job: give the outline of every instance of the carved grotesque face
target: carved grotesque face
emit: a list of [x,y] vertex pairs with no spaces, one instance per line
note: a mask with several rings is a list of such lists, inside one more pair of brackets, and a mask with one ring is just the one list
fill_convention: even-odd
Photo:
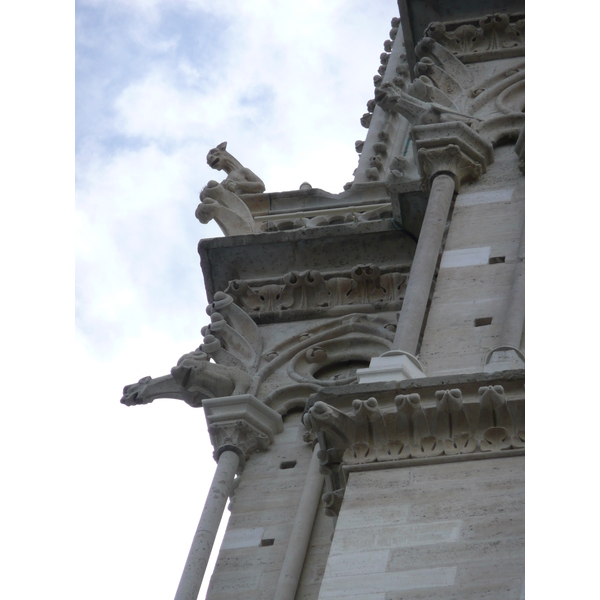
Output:
[[207,155],[207,164],[212,168],[218,170],[223,170],[226,157],[226,152],[227,142],[223,142],[214,148],[209,151]]

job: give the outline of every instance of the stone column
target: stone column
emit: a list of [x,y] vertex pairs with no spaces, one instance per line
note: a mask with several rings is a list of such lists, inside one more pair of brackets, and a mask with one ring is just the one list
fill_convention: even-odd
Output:
[[234,478],[240,462],[240,456],[234,450],[226,450],[220,454],[215,473],[201,517],[194,537],[174,600],[196,600],[198,596],[208,562],[227,501],[232,492]]
[[455,183],[453,177],[443,172],[434,175],[425,215],[413,262],[392,348],[394,350],[402,350],[414,355],[417,350],[418,342],[431,286],[437,262],[450,207],[455,191]]
[[315,447],[309,468],[284,559],[273,600],[294,600],[314,523],[315,518],[321,495],[324,480],[319,471],[318,447]]
[[360,383],[403,380],[424,377],[425,372],[415,355],[417,350],[446,225],[454,193],[458,192],[462,181],[477,178],[493,160],[493,147],[461,121],[413,126],[412,134],[423,182],[430,190],[427,207],[418,242],[398,323],[392,350],[372,359],[369,369],[358,369],[357,374]]
[[203,403],[211,441],[215,449],[214,457],[217,461],[217,467],[198,527],[195,534],[176,595],[174,600],[196,600],[199,592],[218,528],[220,524],[227,500],[231,493],[236,472],[243,467],[247,458],[254,452],[268,447],[274,441],[274,434],[283,431],[282,417],[250,394],[236,396],[206,399]]
[[484,371],[491,372],[513,369],[524,369],[524,355],[520,349],[524,326],[525,316],[525,224],[523,220],[520,242],[515,264],[511,289],[504,318],[500,345],[489,352],[484,359]]

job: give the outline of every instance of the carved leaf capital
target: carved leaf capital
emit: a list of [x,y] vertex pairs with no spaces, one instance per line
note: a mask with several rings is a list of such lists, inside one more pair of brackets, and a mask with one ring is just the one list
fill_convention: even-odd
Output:
[[448,174],[452,176],[458,189],[461,182],[467,180],[476,180],[482,173],[482,166],[469,158],[457,145],[451,144],[446,146],[430,149],[422,148],[417,152],[421,172],[428,182],[431,183],[434,177],[440,174]]

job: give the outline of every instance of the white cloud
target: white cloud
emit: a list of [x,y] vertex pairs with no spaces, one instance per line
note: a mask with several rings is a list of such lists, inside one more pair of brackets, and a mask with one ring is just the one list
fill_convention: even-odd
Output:
[[[302,181],[338,193],[357,165],[353,141],[365,135],[358,122],[372,93],[372,81],[396,2],[344,1],[319,2],[148,0],[84,0],[77,5],[105,11],[106,21],[79,21],[77,34],[87,53],[78,85],[90,91],[82,99],[76,187],[77,325],[75,357],[68,365],[72,393],[63,404],[77,424],[71,440],[59,442],[61,457],[76,449],[69,462],[70,473],[77,473],[69,514],[56,503],[56,513],[82,527],[72,540],[73,546],[90,548],[86,555],[70,558],[73,599],[94,580],[88,598],[162,598],[174,593],[206,492],[206,481],[214,468],[202,413],[174,400],[158,401],[152,406],[127,408],[117,404],[123,386],[147,375],[164,375],[181,355],[201,342],[200,327],[207,321],[203,283],[196,247],[199,238],[220,236],[216,224],[200,225],[194,216],[199,191],[208,180],[223,178],[204,163],[207,150],[226,139],[230,151],[264,180],[268,191],[296,190]],[[207,29],[207,23],[224,23],[222,30]]]

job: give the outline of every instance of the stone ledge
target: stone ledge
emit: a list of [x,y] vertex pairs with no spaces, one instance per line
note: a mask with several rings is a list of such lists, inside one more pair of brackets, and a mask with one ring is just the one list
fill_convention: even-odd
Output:
[[310,396],[307,403],[307,409],[314,405],[316,401],[321,401],[341,410],[351,407],[352,401],[356,399],[365,400],[375,395],[382,402],[388,401],[393,403],[393,398],[400,393],[420,393],[424,398],[434,396],[435,391],[443,388],[460,387],[476,393],[478,387],[482,385],[503,385],[509,397],[524,397],[525,369],[520,369],[495,372],[483,372],[468,374],[463,373],[433,376],[396,382],[388,382],[360,384],[356,383],[332,388],[325,388]]
[[351,269],[357,265],[372,263],[384,267],[389,265],[410,264],[414,255],[415,241],[394,227],[391,219],[377,221],[337,225],[320,228],[310,228],[200,240],[198,247],[206,288],[208,301],[212,302],[215,293],[226,289],[231,280],[247,280],[274,277],[287,272],[300,272],[311,270]]

